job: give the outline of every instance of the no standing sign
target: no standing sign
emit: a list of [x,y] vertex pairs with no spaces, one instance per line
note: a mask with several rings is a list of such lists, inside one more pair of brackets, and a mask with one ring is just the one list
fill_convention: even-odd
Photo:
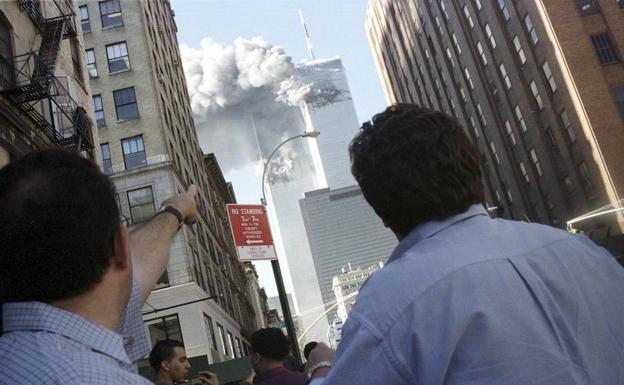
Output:
[[259,205],[228,204],[227,209],[228,217],[232,234],[237,251],[238,256],[240,261],[249,261],[277,259],[265,206]]

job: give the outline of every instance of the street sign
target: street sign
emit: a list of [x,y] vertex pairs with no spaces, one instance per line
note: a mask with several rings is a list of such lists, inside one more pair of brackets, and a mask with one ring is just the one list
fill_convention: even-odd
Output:
[[227,212],[231,230],[238,256],[240,261],[270,260],[277,259],[265,206],[260,205],[227,204]]

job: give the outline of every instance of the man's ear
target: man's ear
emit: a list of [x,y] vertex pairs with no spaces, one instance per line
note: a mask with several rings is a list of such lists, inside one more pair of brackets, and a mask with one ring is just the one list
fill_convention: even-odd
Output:
[[169,361],[162,361],[160,366],[163,371],[167,372],[171,370],[171,365]]
[[129,237],[128,229],[124,226],[119,226],[115,234],[114,244],[113,249],[113,254],[111,257],[111,268],[118,270],[123,270],[127,269],[130,265]]

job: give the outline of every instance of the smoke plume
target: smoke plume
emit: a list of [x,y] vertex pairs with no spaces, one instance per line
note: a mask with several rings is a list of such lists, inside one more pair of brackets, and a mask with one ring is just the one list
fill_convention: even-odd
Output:
[[[202,40],[200,50],[181,45],[181,53],[200,142],[205,152],[215,152],[224,172],[257,163],[262,156],[266,159],[273,148],[286,138],[303,132],[305,128],[299,107],[310,91],[310,87],[295,76],[295,68],[290,57],[280,48],[267,43],[264,39],[257,37],[249,40],[238,38],[230,46],[217,43],[209,39]],[[274,158],[270,165],[269,181],[285,180],[296,163],[296,146],[285,146]]]

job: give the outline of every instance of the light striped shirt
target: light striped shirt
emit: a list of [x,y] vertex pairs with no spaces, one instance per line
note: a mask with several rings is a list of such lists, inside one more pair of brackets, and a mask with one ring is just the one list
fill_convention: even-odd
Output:
[[139,287],[134,281],[131,297],[122,317],[121,330],[117,333],[73,313],[39,302],[5,303],[2,308],[3,324],[3,334],[0,338],[0,385],[29,384],[97,385],[112,384],[152,384],[134,372],[132,363],[148,354],[150,348],[142,321]]

